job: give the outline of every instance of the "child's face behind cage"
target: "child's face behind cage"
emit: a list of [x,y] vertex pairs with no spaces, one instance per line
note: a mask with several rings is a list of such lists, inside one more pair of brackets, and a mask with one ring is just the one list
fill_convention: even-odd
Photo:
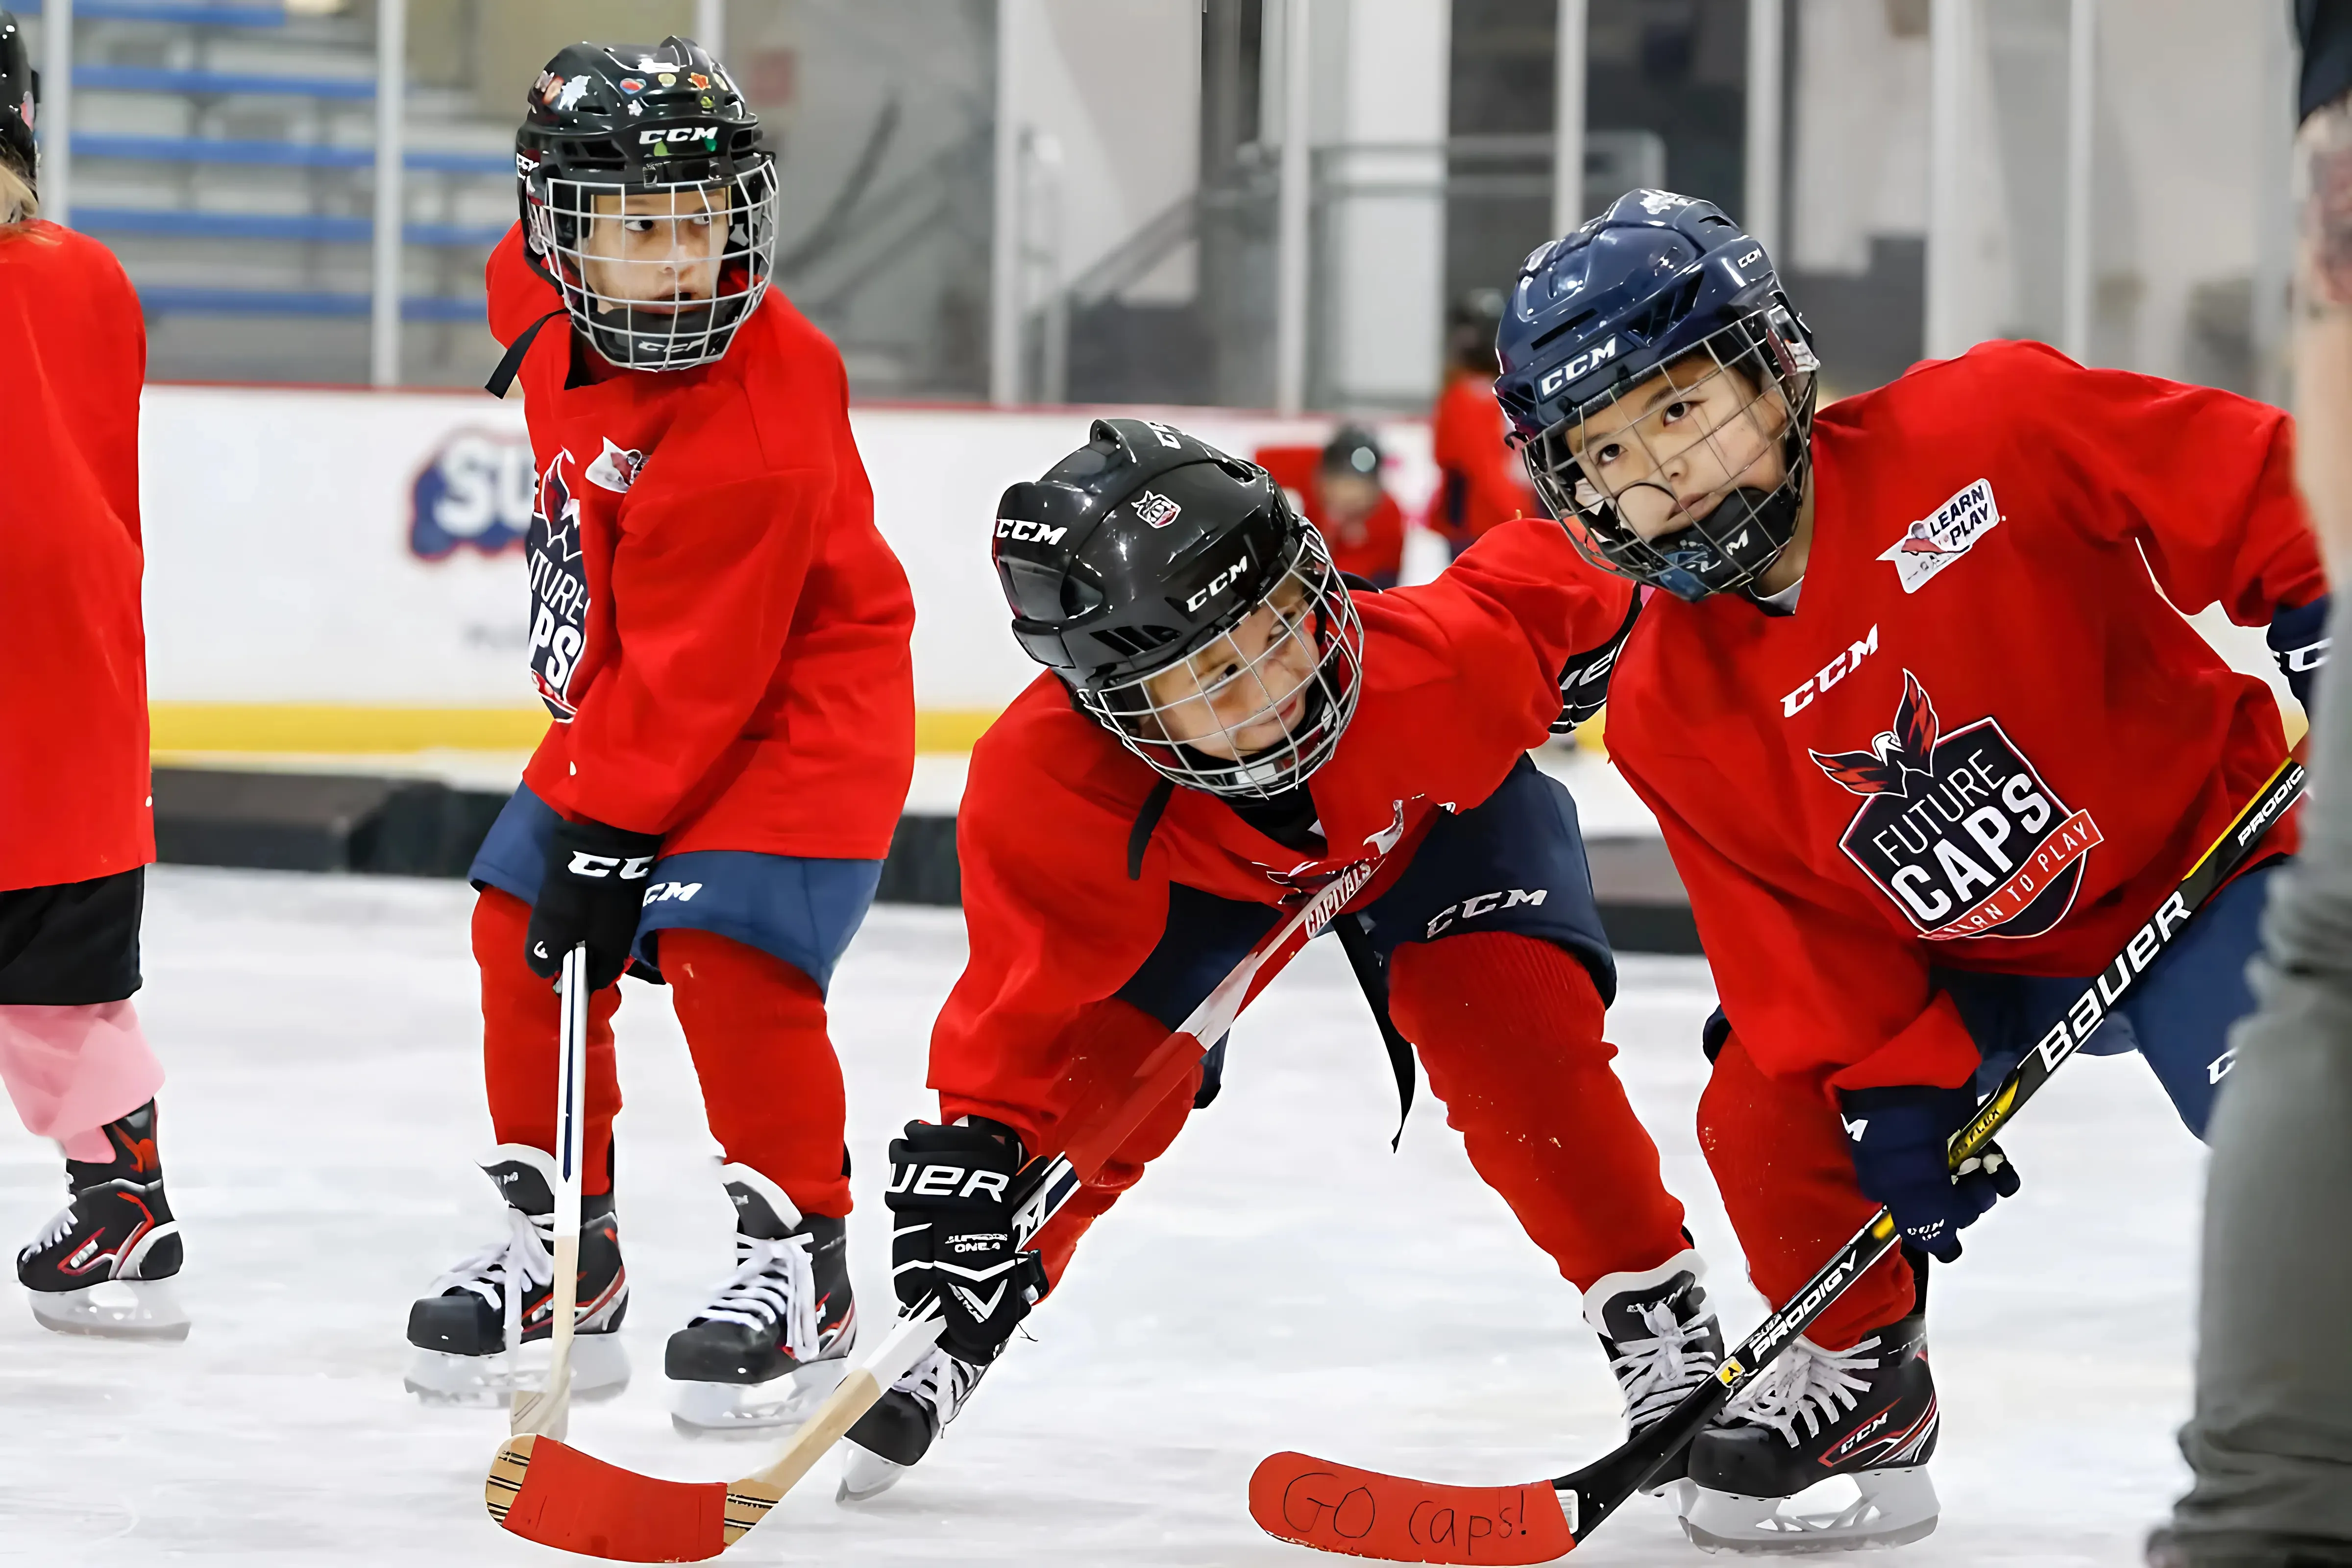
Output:
[[656,191],[597,194],[583,248],[585,281],[602,312],[618,309],[657,310],[708,301],[715,297],[729,232],[730,187],[710,184]]

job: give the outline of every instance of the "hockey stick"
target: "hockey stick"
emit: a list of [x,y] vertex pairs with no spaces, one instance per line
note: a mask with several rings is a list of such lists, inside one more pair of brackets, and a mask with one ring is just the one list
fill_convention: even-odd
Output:
[[[1248,1492],[1251,1515],[1269,1534],[1318,1550],[1408,1563],[1527,1564],[1552,1561],[1581,1542],[1872,1267],[1898,1245],[1894,1221],[1883,1206],[1804,1287],[1727,1356],[1714,1374],[1654,1425],[1591,1465],[1550,1479],[1504,1487],[1454,1486],[1386,1475],[1288,1452],[1268,1457],[1254,1473]],[[2006,1077],[1972,1121],[1952,1135],[1948,1154],[1954,1169],[1979,1153],[2082,1045],[2300,795],[2306,776],[2302,763],[2290,759],[2273,774],[2108,966]]]
[[[558,1184],[554,1196],[551,1319],[551,1358],[545,1385],[534,1392],[515,1382],[510,1410],[510,1432],[517,1436],[547,1436],[560,1440],[567,1431],[571,1388],[571,1358],[575,1329],[579,1237],[583,1204],[581,1163],[584,1148],[583,1086],[589,992],[586,978],[587,948],[578,942],[564,956],[559,978],[559,1068],[555,1135]],[[519,1345],[509,1342],[509,1354],[519,1354]]]
[[[854,1369],[793,1436],[774,1464],[732,1482],[691,1483],[662,1480],[605,1463],[549,1436],[520,1434],[506,1441],[492,1462],[484,1488],[488,1511],[510,1532],[574,1553],[633,1562],[690,1562],[715,1557],[753,1527],[862,1415],[935,1343],[940,1326],[936,1315],[904,1318],[873,1355]],[[1062,1151],[1033,1156],[1015,1178],[1013,1229],[1016,1247],[1028,1245],[1161,1102],[1179,1089],[1207,1048],[1228,1031],[1249,1001],[1370,882],[1376,865],[1360,862],[1345,869],[1251,950],[1181,1025],[1121,1079],[1115,1070],[1082,1095],[1058,1125],[1068,1132]]]

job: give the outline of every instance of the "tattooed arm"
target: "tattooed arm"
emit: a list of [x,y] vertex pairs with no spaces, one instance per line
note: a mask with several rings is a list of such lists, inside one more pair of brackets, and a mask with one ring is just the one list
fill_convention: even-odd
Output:
[[2299,426],[2297,469],[2300,485],[2336,575],[2352,562],[2352,93],[2347,93],[2309,114],[2297,138],[2297,203],[2299,213],[2294,405]]

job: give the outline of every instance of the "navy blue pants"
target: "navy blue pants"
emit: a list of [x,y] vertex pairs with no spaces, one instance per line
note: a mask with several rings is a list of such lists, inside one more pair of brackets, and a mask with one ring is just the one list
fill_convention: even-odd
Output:
[[[745,851],[698,851],[661,857],[653,868],[634,952],[641,963],[657,970],[658,932],[675,927],[707,931],[762,951],[800,971],[824,991],[835,966],[866,915],[879,883],[882,861],[782,857]],[[559,817],[525,785],[503,807],[468,870],[476,888],[495,887],[531,905],[543,880],[547,843]]]
[[[2259,925],[2271,876],[2284,861],[2274,861],[2239,877],[2212,898],[2082,1047],[2086,1055],[2141,1054],[2191,1131],[2203,1138],[2216,1095],[2231,1065],[2229,1030],[2254,1009],[2245,968],[2261,946]],[[1937,969],[1933,979],[1951,996],[1983,1056],[1975,1086],[1979,1095],[1989,1094],[2091,983],[2090,977],[2063,979]]]
[[[1552,942],[1580,960],[1590,972],[1604,1005],[1613,1000],[1616,974],[1612,951],[1597,910],[1573,800],[1564,787],[1523,757],[1487,801],[1465,813],[1441,815],[1421,839],[1405,871],[1372,903],[1338,917],[1360,922],[1379,973],[1368,978],[1374,1005],[1385,1009],[1385,967],[1397,946],[1459,932],[1497,930]],[[1167,927],[1157,947],[1117,994],[1174,1030],[1286,911],[1171,885]],[[1209,1052],[1195,1105],[1208,1105],[1221,1085],[1226,1042],[1221,1038]]]

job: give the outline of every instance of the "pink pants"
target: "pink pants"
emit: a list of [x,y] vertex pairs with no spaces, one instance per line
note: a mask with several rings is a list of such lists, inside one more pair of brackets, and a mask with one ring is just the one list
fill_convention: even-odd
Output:
[[30,1132],[58,1141],[68,1159],[91,1163],[110,1161],[114,1152],[102,1127],[153,1099],[163,1079],[163,1068],[146,1041],[132,1004],[126,1000],[90,1005],[0,1005],[0,1076],[25,1126]]

